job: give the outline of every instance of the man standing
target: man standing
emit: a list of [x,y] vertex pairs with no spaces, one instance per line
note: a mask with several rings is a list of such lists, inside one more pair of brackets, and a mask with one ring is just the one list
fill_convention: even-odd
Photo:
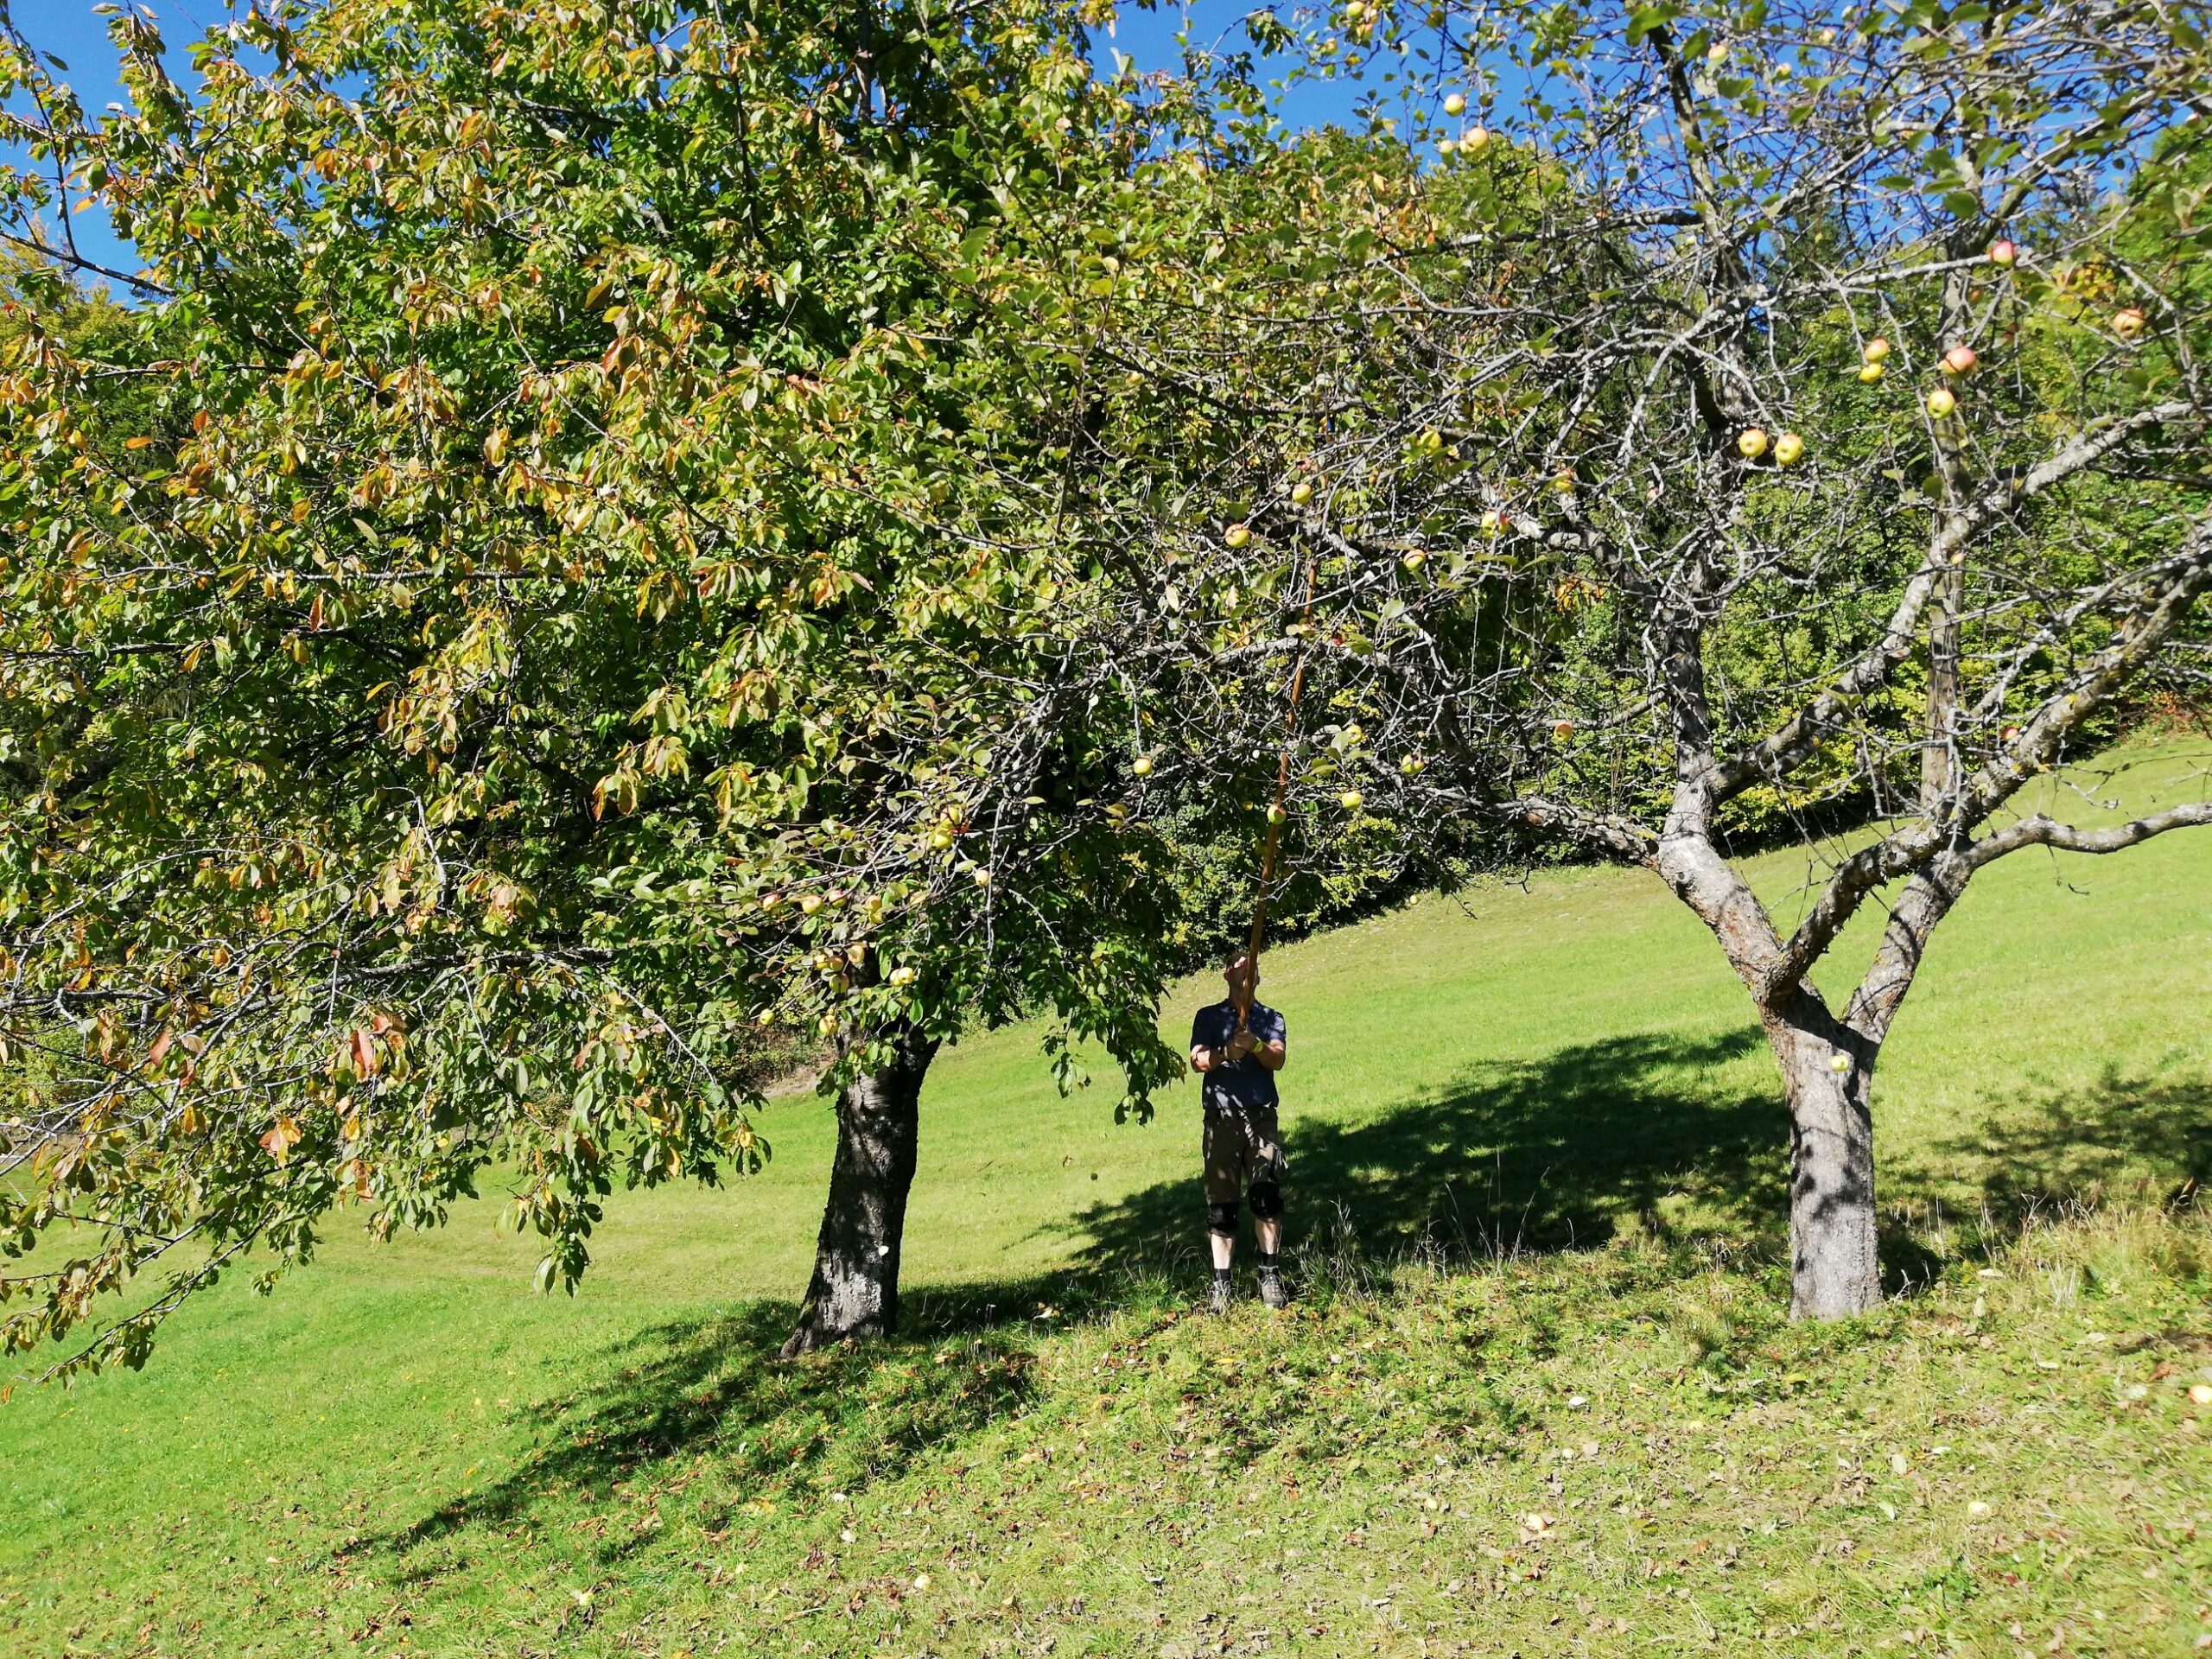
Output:
[[1240,1198],[1249,1193],[1258,1251],[1258,1281],[1263,1301],[1273,1309],[1287,1304],[1279,1266],[1282,1209],[1281,1179],[1288,1166],[1280,1144],[1277,1118],[1279,1098],[1274,1077],[1286,1061],[1286,1023],[1281,1014],[1256,1001],[1257,965],[1240,944],[1228,951],[1223,969],[1229,995],[1222,1002],[1200,1008],[1194,1016],[1190,1055],[1193,1069],[1202,1075],[1203,1154],[1213,1277],[1209,1309],[1218,1315],[1229,1306]]

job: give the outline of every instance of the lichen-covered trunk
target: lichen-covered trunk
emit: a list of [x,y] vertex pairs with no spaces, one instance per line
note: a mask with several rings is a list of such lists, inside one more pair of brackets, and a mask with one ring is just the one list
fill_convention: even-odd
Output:
[[897,1330],[899,1267],[906,1206],[918,1156],[919,1092],[938,1043],[908,1031],[899,1035],[895,1059],[885,1068],[857,1077],[841,1091],[836,1104],[838,1135],[814,1272],[794,1330],[781,1351],[786,1358],[838,1342],[888,1335]]
[[1789,1209],[1793,1319],[1831,1319],[1864,1313],[1880,1302],[1871,1093],[1877,1046],[1831,1016],[1815,997],[1801,993],[1769,1014],[1766,1030],[1783,1076],[1790,1120]]

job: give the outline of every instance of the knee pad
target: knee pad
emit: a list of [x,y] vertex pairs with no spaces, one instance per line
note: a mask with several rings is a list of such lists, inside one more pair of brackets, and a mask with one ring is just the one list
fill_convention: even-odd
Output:
[[1283,1211],[1281,1190],[1278,1182],[1271,1179],[1253,1182],[1249,1189],[1249,1204],[1254,1216],[1260,1220],[1273,1220],[1280,1217]]
[[1237,1231],[1238,1205],[1234,1201],[1224,1203],[1210,1203],[1208,1206],[1208,1229],[1211,1233],[1232,1238]]

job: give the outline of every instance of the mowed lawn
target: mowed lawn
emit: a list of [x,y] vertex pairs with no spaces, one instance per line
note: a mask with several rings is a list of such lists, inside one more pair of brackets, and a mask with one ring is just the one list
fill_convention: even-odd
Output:
[[[1292,1319],[1189,1322],[1200,1278],[1195,1089],[1171,1090],[1151,1125],[1114,1125],[1115,1077],[1061,1099],[1027,1029],[971,1037],[931,1076],[906,1253],[909,1339],[786,1368],[768,1361],[806,1275],[832,1139],[825,1102],[781,1098],[760,1118],[776,1155],[757,1179],[616,1200],[576,1299],[531,1294],[532,1244],[493,1232],[493,1201],[461,1208],[444,1231],[372,1248],[340,1217],[319,1261],[259,1299],[238,1279],[172,1322],[147,1372],[15,1394],[0,1412],[0,1654],[1357,1653],[1621,1651],[1643,1645],[2178,1654],[2212,1633],[2212,1419],[2184,1391],[2212,1377],[2212,1236],[2187,1192],[2212,1173],[2212,832],[2196,830],[2101,860],[2025,854],[1985,872],[1937,941],[1876,1085],[1889,1266],[1913,1294],[1847,1332],[1797,1331],[1779,1319],[1783,1122],[1773,1067],[1712,941],[1651,876],[1582,868],[1439,897],[1270,954],[1263,995],[1288,1015],[1292,1223],[1309,1296]],[[2203,793],[2203,743],[2134,747],[2050,787],[2076,819]],[[1802,851],[1760,861],[1761,891],[1787,913],[1808,869]],[[1162,1016],[1173,1039],[1218,984],[1194,982]],[[1840,992],[1872,942],[1858,925],[1825,982]],[[2087,1198],[2104,1215],[2007,1240]]]

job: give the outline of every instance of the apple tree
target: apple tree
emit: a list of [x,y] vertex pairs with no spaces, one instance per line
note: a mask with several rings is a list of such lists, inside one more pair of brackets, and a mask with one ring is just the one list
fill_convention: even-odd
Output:
[[[2074,823],[2046,773],[2108,741],[2147,697],[2204,695],[2212,534],[2205,466],[2207,170],[2195,135],[2212,109],[2201,6],[2058,5],[1457,5],[1287,11],[1255,25],[1317,73],[1367,75],[1438,148],[1431,164],[1340,168],[1331,197],[1364,202],[1370,223],[1258,222],[1226,235],[1214,258],[1271,274],[1284,297],[1273,307],[1129,306],[1100,346],[1144,364],[1154,426],[1179,409],[1240,437],[1203,486],[1128,508],[1119,531],[1160,573],[1116,637],[1176,639],[1196,755],[1271,752],[1293,661],[1310,675],[1287,828],[1297,862],[1348,871],[1363,849],[1407,860],[1432,836],[1582,849],[1650,869],[1711,930],[1773,1049],[1788,1105],[1793,1311],[1807,1318],[1856,1313],[1879,1297],[1872,1102],[1877,1063],[1935,931],[1981,868],[2030,848],[2107,853],[2212,819],[2212,800],[2183,798],[2120,824]],[[1741,854],[1783,836],[1802,842],[1818,876],[1794,901],[1754,892]],[[1877,917],[1849,989],[1833,998],[1815,980],[1854,917]],[[1097,438],[1125,461],[1149,442],[1135,427]]]

